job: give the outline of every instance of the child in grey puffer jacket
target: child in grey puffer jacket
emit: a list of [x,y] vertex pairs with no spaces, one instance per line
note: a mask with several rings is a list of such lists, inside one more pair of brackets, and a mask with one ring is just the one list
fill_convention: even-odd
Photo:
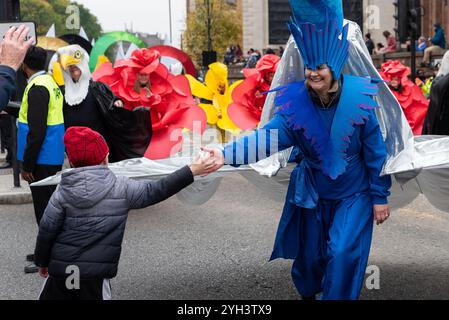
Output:
[[[198,159],[190,167],[186,166],[170,175],[157,181],[136,181],[123,177],[116,177],[107,166],[108,147],[100,134],[85,127],[71,127],[65,134],[64,141],[70,163],[75,169],[63,174],[60,185],[51,198],[40,224],[35,254],[36,264],[39,268],[39,274],[47,279],[40,296],[40,300],[79,299],[110,299],[110,290],[109,279],[116,277],[128,212],[132,209],[141,209],[165,200],[194,182],[194,175],[203,175],[209,173],[214,164],[212,159]],[[71,275],[80,277],[79,288],[73,280]]]

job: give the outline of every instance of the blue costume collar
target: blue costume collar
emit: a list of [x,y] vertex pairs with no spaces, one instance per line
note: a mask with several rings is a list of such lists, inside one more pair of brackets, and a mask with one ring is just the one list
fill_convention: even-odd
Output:
[[307,93],[307,88],[304,81],[295,82],[275,90],[280,91],[275,100],[275,105],[279,106],[275,114],[285,116],[289,126],[294,130],[303,130],[305,138],[308,140],[318,155],[322,172],[334,180],[345,173],[347,165],[347,151],[350,144],[350,140],[355,130],[355,125],[360,125],[364,124],[369,115],[369,110],[380,108],[374,98],[378,92],[378,86],[369,78],[362,78],[345,74],[342,91],[333,122],[330,135],[325,127],[317,109]]

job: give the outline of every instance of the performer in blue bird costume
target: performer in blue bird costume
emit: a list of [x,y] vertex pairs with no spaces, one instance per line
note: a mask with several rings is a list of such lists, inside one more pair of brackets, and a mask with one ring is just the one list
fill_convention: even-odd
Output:
[[305,65],[306,80],[293,83],[275,90],[279,91],[276,100],[277,110],[275,116],[264,128],[225,146],[224,150],[214,149],[205,149],[216,157],[218,167],[224,164],[236,166],[256,162],[277,152],[294,146],[299,152],[298,163],[291,176],[284,209],[278,230],[271,259],[283,258],[293,259],[292,276],[295,285],[303,299],[313,299],[320,293],[323,300],[358,299],[361,291],[370,250],[374,219],[379,224],[384,222],[390,215],[387,200],[392,181],[389,176],[380,176],[387,154],[385,145],[375,113],[378,106],[374,99],[378,90],[376,80],[341,74],[348,56],[349,43],[347,39],[348,26],[343,26],[343,13],[341,0],[290,0],[293,14],[289,27]]

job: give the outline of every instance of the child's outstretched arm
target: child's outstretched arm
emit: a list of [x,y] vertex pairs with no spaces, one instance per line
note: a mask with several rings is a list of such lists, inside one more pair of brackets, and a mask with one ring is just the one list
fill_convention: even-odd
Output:
[[130,204],[130,209],[141,209],[161,202],[169,198],[194,182],[194,176],[202,176],[208,174],[214,166],[214,159],[212,159],[209,157],[197,157],[193,164],[190,166],[186,166],[161,179],[153,181],[141,181],[127,180],[127,198]]

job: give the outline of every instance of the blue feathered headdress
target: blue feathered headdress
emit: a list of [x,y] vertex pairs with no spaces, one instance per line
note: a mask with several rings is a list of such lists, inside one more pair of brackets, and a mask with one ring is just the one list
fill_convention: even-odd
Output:
[[292,11],[292,21],[288,23],[289,28],[304,61],[305,66],[314,70],[319,66],[326,63],[332,71],[335,79],[339,79],[349,54],[349,42],[347,39],[349,25],[343,26],[343,9],[341,0],[289,0]]

